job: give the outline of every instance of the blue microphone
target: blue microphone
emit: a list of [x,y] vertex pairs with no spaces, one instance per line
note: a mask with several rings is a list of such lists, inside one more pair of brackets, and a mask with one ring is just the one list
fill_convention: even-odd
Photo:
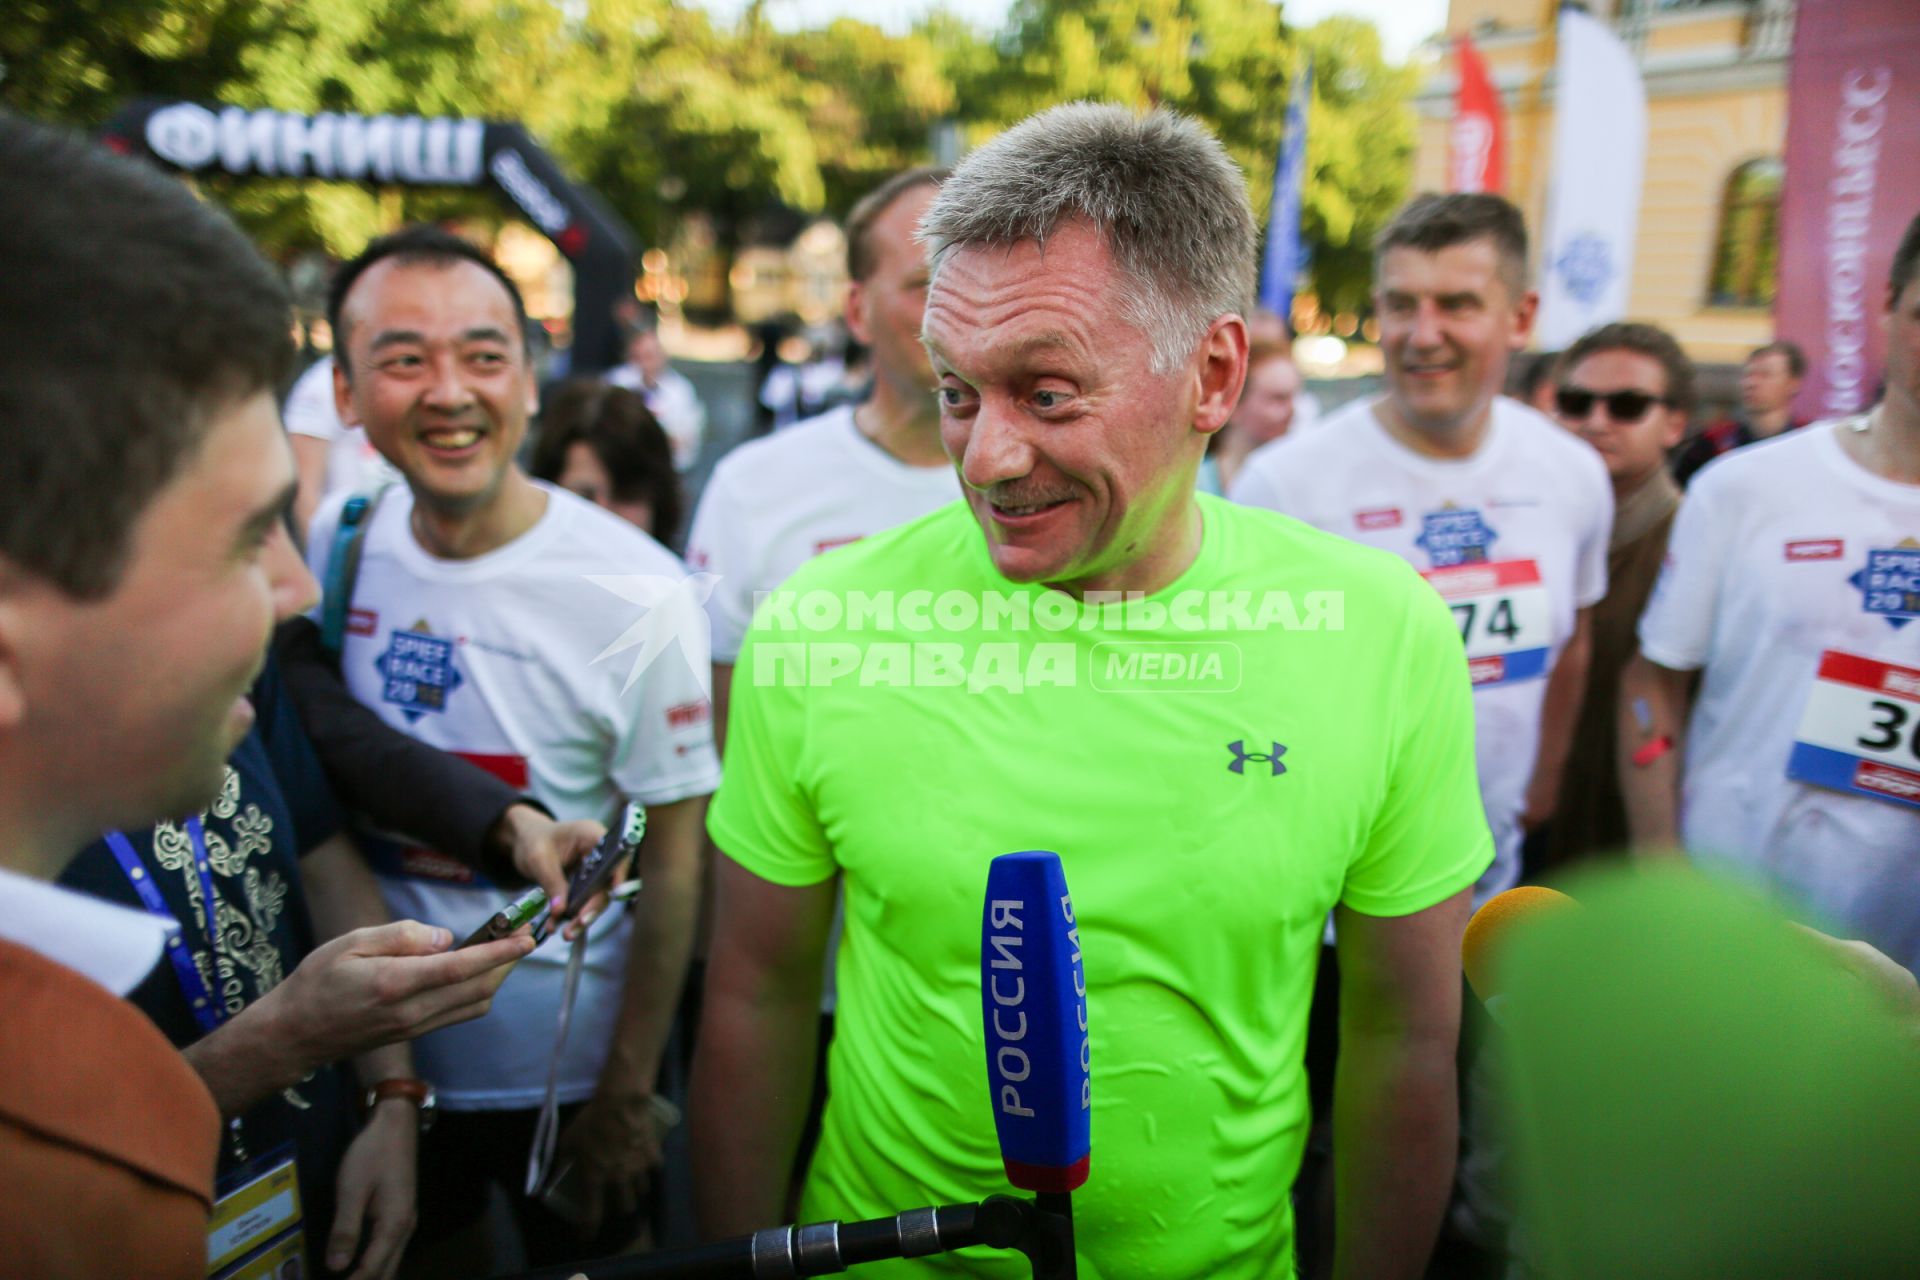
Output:
[[1032,851],[1000,855],[991,861],[986,887],[981,953],[981,985],[989,1085],[997,1134],[1007,1176],[1013,1186],[1038,1193],[1063,1195],[1084,1184],[1089,1172],[1091,1091],[1086,989],[1078,932],[1061,862],[1056,852]]

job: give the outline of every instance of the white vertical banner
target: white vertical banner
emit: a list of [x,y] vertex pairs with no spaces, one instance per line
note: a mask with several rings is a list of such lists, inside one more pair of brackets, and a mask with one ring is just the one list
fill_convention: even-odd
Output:
[[1561,8],[1554,103],[1553,165],[1541,269],[1541,305],[1536,338],[1543,350],[1563,349],[1592,327],[1626,317],[1646,142],[1646,96],[1633,55],[1605,24],[1574,7]]

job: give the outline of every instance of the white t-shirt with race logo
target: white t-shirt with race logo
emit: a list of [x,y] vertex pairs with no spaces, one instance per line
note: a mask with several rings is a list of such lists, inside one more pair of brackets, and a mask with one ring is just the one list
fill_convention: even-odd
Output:
[[919,467],[902,462],[866,438],[855,425],[852,406],[842,406],[769,437],[740,446],[721,460],[705,489],[689,534],[688,560],[691,567],[718,575],[708,602],[715,662],[731,662],[737,657],[758,593],[771,591],[816,554],[913,520],[959,498],[959,483],[951,466]]
[[1239,502],[1281,511],[1327,531],[1394,552],[1420,570],[1449,601],[1462,628],[1475,690],[1477,764],[1483,803],[1496,845],[1496,858],[1476,887],[1476,902],[1512,886],[1519,874],[1520,818],[1538,747],[1546,680],[1575,626],[1577,612],[1603,598],[1614,500],[1603,462],[1592,449],[1523,404],[1498,396],[1486,439],[1472,457],[1444,460],[1416,453],[1389,435],[1366,400],[1332,414],[1324,429],[1284,438],[1251,454],[1229,497]]
[[[643,616],[644,607],[588,579],[592,575],[619,576],[650,601],[687,577],[677,558],[633,526],[563,490],[546,485],[547,510],[530,530],[504,547],[470,560],[449,561],[430,556],[410,533],[411,494],[404,485],[387,491],[366,534],[341,664],[352,693],[395,727],[439,748],[462,754],[541,801],[560,819],[613,820],[623,799],[657,805],[711,793],[719,782],[709,705],[694,664],[706,665],[697,640],[676,640],[654,658],[633,690],[621,692],[640,647],[595,660]],[[481,1019],[436,1031],[413,1043],[419,1068],[451,1110],[535,1107],[542,1101],[562,993],[568,945],[556,936],[518,966]],[[393,914],[447,927],[460,939],[478,927],[512,895],[441,854],[372,835],[365,842]],[[560,1077],[561,1102],[591,1097],[611,1040],[632,928],[628,913],[614,910],[594,925]],[[322,582],[342,504],[334,501],[316,514],[309,555]]]
[[[1727,455],[1698,473],[1675,520],[1666,564],[1640,624],[1641,652],[1662,667],[1703,671],[1687,734],[1682,786],[1681,837],[1691,853],[1751,872],[1836,926],[1865,937],[1909,966],[1920,964],[1920,807],[1920,676],[1920,487],[1887,481],[1848,458],[1838,442],[1844,424],[1818,424]],[[1837,789],[1858,780],[1865,795]]]
[[290,434],[323,440],[329,445],[324,486],[320,499],[322,504],[343,495],[369,491],[381,484],[400,479],[398,473],[373,446],[363,428],[345,425],[337,415],[333,381],[334,357],[325,356],[306,370],[295,382],[283,410],[283,421]]

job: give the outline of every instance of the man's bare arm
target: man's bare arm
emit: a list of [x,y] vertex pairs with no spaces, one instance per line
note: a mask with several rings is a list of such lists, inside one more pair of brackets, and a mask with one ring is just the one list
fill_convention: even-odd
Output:
[[699,796],[647,808],[648,831],[635,865],[642,887],[634,902],[635,921],[621,1005],[609,1060],[601,1075],[601,1087],[634,1087],[650,1095],[686,977],[703,878],[704,818],[708,797]]
[[1470,909],[1470,891],[1464,890],[1440,904],[1401,918],[1370,917],[1343,907],[1336,911],[1341,990],[1340,1048],[1335,1078],[1336,1280],[1391,1280],[1422,1275],[1437,1236],[1455,1165],[1458,1121],[1455,1066],[1461,1001],[1460,941]]
[[1637,854],[1673,854],[1681,849],[1678,825],[1680,766],[1693,673],[1664,667],[1637,653],[1622,671],[1619,696],[1617,765],[1632,849]]
[[1543,699],[1541,730],[1535,763],[1527,792],[1523,823],[1530,830],[1550,820],[1557,809],[1566,764],[1587,686],[1592,646],[1592,609],[1579,609],[1573,633],[1559,655],[1548,681]]
[[834,907],[835,880],[797,888],[772,884],[723,855],[718,858],[716,924],[690,1090],[695,1208],[702,1237],[718,1239],[778,1224],[812,1090],[824,953]]
[[735,664],[716,661],[712,663],[712,705],[714,740],[716,753],[724,760],[727,715],[730,705],[731,686]]
[[[695,955],[703,965],[710,953],[714,925],[713,920],[714,905],[717,899],[717,869],[720,859],[718,848],[703,834],[705,842],[706,865],[701,902],[701,912],[696,934]],[[727,717],[730,705],[731,686],[734,670],[734,663],[716,661],[711,664],[712,678],[711,693],[712,723],[716,755],[724,762]]]

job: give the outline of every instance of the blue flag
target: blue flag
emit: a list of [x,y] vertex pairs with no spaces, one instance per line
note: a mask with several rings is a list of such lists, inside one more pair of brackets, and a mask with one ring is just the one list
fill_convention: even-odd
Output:
[[1300,210],[1305,164],[1307,111],[1311,96],[1312,66],[1310,59],[1294,81],[1285,121],[1280,155],[1276,168],[1270,214],[1258,299],[1260,305],[1289,321],[1296,276],[1304,264],[1300,232]]

